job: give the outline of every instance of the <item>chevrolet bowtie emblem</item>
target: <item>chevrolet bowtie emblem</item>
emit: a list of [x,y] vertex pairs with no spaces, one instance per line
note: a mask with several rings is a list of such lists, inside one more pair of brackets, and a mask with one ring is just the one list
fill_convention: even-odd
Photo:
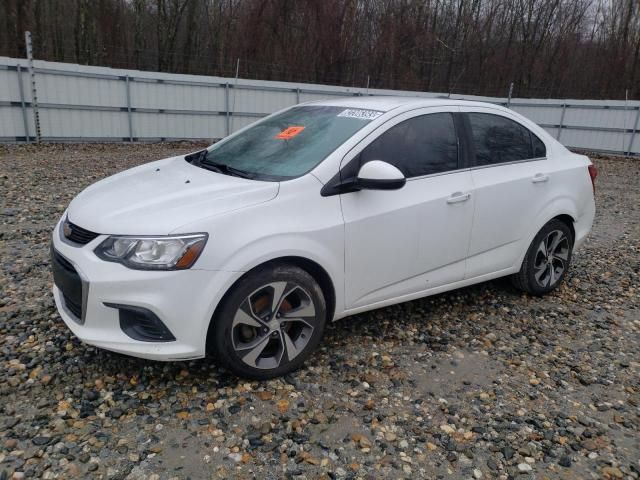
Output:
[[68,221],[66,219],[63,225],[63,232],[64,236],[68,238],[71,235],[72,231],[72,230]]

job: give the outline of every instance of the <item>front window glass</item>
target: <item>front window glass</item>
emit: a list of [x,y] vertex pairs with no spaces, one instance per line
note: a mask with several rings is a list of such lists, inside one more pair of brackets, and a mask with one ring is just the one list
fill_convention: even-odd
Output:
[[382,134],[362,151],[360,159],[361,164],[374,160],[382,160],[395,166],[408,178],[452,171],[458,169],[458,150],[457,139],[452,113],[433,113],[412,118],[394,126]]
[[272,180],[286,179],[301,176],[315,167],[344,142],[382,113],[374,110],[357,109],[329,106],[302,106],[293,108],[255,125],[233,138],[214,145],[201,161],[203,165],[217,165],[221,170],[240,172],[250,178]]

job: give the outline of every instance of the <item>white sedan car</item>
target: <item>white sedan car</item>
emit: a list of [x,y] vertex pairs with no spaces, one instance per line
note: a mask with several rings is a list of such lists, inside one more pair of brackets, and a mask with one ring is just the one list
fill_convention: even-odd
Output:
[[360,97],[301,104],[276,113],[199,152],[144,164],[98,182],[77,195],[55,228],[52,243],[55,301],[63,320],[78,338],[97,347],[149,359],[182,360],[212,355],[237,375],[264,379],[288,373],[301,365],[320,342],[326,323],[349,315],[509,275],[519,288],[536,296],[556,288],[568,271],[573,250],[584,241],[594,221],[594,180],[597,172],[587,157],[570,152],[537,125],[510,110],[484,103],[399,97]]

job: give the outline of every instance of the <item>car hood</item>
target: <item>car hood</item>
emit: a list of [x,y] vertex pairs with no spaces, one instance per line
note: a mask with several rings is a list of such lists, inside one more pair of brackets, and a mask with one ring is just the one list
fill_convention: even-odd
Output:
[[279,183],[250,180],[221,174],[193,166],[180,156],[154,162],[130,169],[102,180],[88,187],[72,200],[68,210],[68,217],[71,222],[91,231],[104,234],[159,235],[174,233],[190,233],[178,231],[181,226],[210,217],[271,200],[278,194]]

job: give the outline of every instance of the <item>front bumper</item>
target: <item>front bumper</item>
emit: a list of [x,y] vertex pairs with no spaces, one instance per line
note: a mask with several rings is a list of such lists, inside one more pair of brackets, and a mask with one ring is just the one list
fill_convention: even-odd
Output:
[[[53,293],[56,305],[61,317],[72,332],[85,343],[116,352],[152,360],[181,360],[204,357],[205,353],[207,330],[216,304],[227,285],[234,281],[234,273],[193,269],[178,271],[149,271],[133,270],[116,263],[102,261],[92,252],[107,236],[101,235],[85,245],[74,245],[63,239],[60,233],[61,225],[60,221],[53,232],[52,249],[72,265],[81,280],[82,286],[81,312],[75,304],[67,305],[69,295],[65,291],[66,300],[60,287],[54,284]],[[126,305],[146,309],[156,315],[175,337],[175,341],[155,342],[142,341],[129,337],[121,328],[118,310],[106,304]]]

